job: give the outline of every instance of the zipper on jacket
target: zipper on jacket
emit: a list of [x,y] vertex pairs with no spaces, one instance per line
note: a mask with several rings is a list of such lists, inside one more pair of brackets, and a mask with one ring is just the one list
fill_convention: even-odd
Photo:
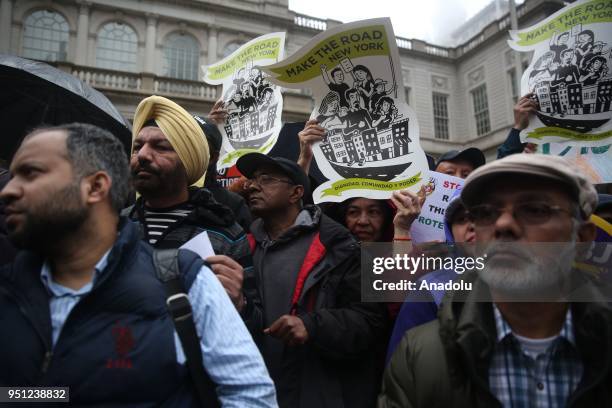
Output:
[[41,372],[43,375],[47,373],[49,367],[53,356],[53,352],[49,350],[50,351],[46,351],[44,356],[42,365],[41,370]]
[[46,350],[41,368],[41,373],[43,376],[47,372],[51,362],[53,355],[50,344],[48,344],[46,338],[40,330],[35,321],[32,320],[26,311],[22,303],[20,298],[4,288],[0,286],[0,290],[3,292],[15,301],[20,311],[27,321],[29,321],[32,326],[34,330],[41,340]]

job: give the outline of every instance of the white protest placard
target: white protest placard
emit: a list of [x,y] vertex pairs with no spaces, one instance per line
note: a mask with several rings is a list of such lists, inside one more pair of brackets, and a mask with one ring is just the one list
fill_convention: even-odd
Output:
[[421,213],[413,223],[410,232],[412,239],[415,243],[419,243],[435,241],[440,241],[444,242],[446,238],[444,227],[444,218],[445,212],[451,198],[456,191],[462,188],[464,181],[463,179],[437,172],[430,171],[428,181],[425,185],[425,189],[426,199],[422,207]]
[[196,253],[203,259],[210,257],[215,255],[211,242],[206,231],[204,231],[185,243],[179,248],[189,250]]
[[214,85],[223,85],[222,96],[228,116],[224,125],[219,127],[223,138],[223,148],[225,152],[218,161],[219,168],[230,168],[242,155],[252,152],[267,154],[273,147],[276,142],[282,125],[281,120],[283,101],[280,87],[270,82],[268,77],[262,73],[258,67],[282,61],[284,54],[285,32],[277,32],[258,37],[246,43],[224,59],[212,65],[203,68],[205,72],[204,82]]
[[562,157],[570,162],[584,173],[593,184],[612,183],[612,145],[596,147],[576,146],[571,146],[563,144],[551,143],[546,143],[538,146],[537,152],[542,154],[555,155]]
[[408,106],[405,100],[400,59],[390,19],[383,18],[360,21],[341,25],[319,34],[294,54],[280,63],[261,68],[278,84],[288,88],[311,88],[316,101],[310,119],[316,119],[328,131],[323,141],[314,146],[315,160],[328,181],[319,186],[313,193],[314,202],[340,202],[353,197],[365,197],[375,199],[388,199],[393,191],[408,188],[415,193],[419,190],[428,167],[426,157],[419,143],[419,129],[415,113]]
[[602,146],[612,144],[612,73],[610,69],[612,62],[611,46],[612,40],[612,0],[579,0],[565,7],[544,20],[528,28],[510,32],[511,38],[509,45],[516,50],[525,52],[534,51],[532,62],[523,74],[521,82],[521,94],[533,92],[539,103],[539,111],[530,120],[529,127],[521,132],[523,142],[542,143],[552,142],[578,146]]

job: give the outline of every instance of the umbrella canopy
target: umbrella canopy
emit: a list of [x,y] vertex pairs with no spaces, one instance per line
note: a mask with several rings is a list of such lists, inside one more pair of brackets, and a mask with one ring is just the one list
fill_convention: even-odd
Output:
[[0,158],[10,160],[19,146],[22,140],[32,129],[42,125],[57,125],[78,122],[93,124],[109,131],[123,143],[127,154],[130,150],[131,140],[130,124],[104,95],[78,79],[47,64],[10,55],[0,54],[0,122],[3,128],[0,134]]

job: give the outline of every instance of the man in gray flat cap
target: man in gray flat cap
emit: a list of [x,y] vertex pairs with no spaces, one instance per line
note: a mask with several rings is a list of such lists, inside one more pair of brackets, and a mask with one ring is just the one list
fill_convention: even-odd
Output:
[[[479,276],[472,291],[448,293],[442,303],[438,319],[408,331],[394,354],[384,376],[382,392],[378,400],[378,407],[609,407],[612,396],[612,312],[601,288],[575,270],[572,265],[578,244],[592,242],[595,236],[595,226],[588,220],[597,204],[597,194],[590,182],[560,157],[534,155],[513,155],[478,168],[467,178],[461,196],[475,225],[476,241],[485,245],[488,257],[485,268],[471,276]],[[576,279],[580,279],[581,302],[570,296],[576,288],[564,289]],[[554,253],[533,249],[541,247],[561,248]],[[537,297],[555,292],[556,297]],[[488,294],[486,298],[479,296],[482,290]]]

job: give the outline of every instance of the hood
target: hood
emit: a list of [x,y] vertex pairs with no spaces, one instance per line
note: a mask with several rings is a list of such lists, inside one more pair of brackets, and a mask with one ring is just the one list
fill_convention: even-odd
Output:
[[215,200],[212,194],[208,189],[202,188],[189,188],[189,202],[195,206],[194,212],[187,218],[197,221],[205,220],[206,225],[225,227],[229,227],[234,225],[235,221],[233,213],[229,208]]
[[[391,200],[380,200],[384,206],[386,220],[381,237],[380,242],[393,242],[394,232],[393,220],[396,214],[397,209]],[[347,227],[345,218],[348,206],[353,199],[348,199],[340,203],[322,203],[323,212],[335,221],[345,227]]]
[[[190,187],[188,191],[189,195],[188,202],[194,206],[194,211],[186,219],[194,223],[203,224],[212,227],[229,227],[233,226],[235,221],[233,213],[230,208],[216,201],[210,191],[204,188],[194,187]],[[124,210],[123,214],[128,214],[131,218],[135,212],[141,214],[144,209],[144,201],[141,195],[137,200],[133,207],[128,207],[128,211]]]
[[[289,241],[306,231],[310,231],[317,228],[320,223],[322,214],[320,208],[315,205],[305,205],[296,218],[293,225],[276,239],[275,242],[284,242]],[[262,218],[258,218],[251,224],[251,233],[257,242],[263,242],[269,239]]]
[[451,227],[452,226],[448,223],[456,211],[462,207],[462,203],[460,195],[461,191],[460,189],[456,189],[453,194],[446,209],[444,217],[444,228],[446,239],[447,244],[454,244],[455,242]]

